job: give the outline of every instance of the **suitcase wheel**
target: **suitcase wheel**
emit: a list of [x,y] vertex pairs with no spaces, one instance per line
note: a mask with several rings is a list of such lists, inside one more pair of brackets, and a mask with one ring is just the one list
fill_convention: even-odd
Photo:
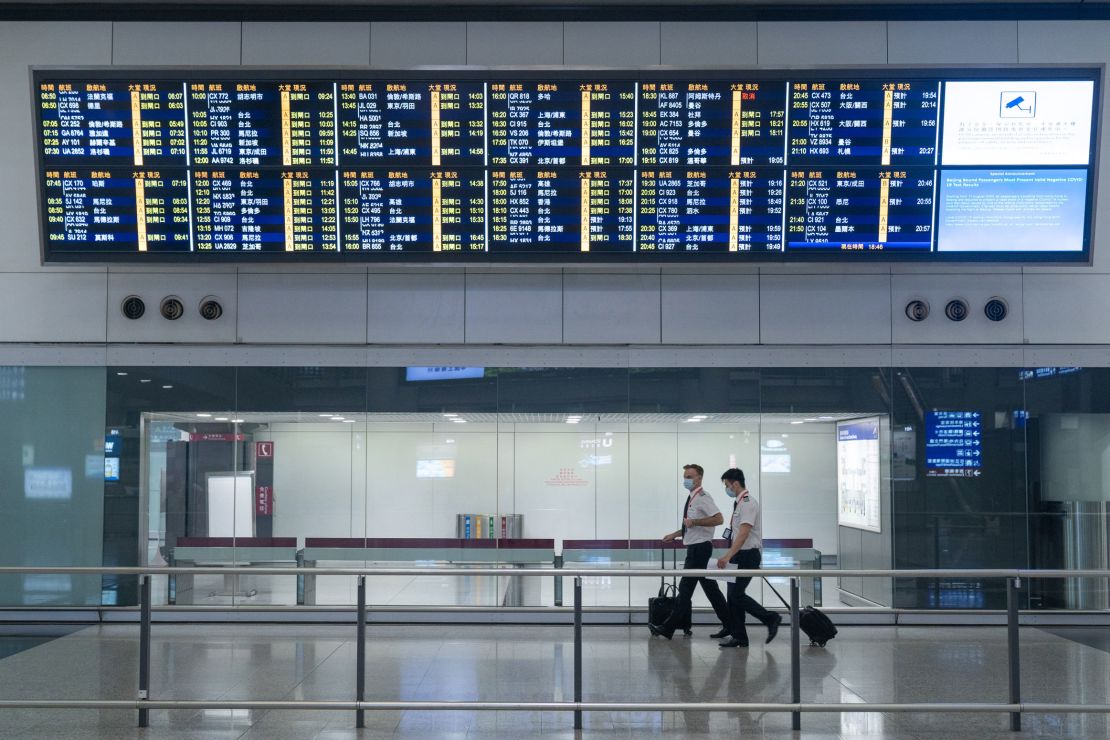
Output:
[[688,629],[686,630],[684,630],[684,635],[688,637],[693,635],[692,630]]

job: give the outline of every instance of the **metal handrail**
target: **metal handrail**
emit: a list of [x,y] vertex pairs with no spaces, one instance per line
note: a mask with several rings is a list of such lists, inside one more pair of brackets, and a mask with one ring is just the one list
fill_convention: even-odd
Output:
[[1061,570],[1011,569],[770,569],[693,569],[677,571],[672,569],[562,568],[522,568],[478,567],[360,568],[215,566],[161,567],[24,566],[0,566],[0,575],[11,574],[148,575],[285,575],[352,576],[473,576],[478,575],[501,576],[565,576],[670,577],[680,573],[684,576],[723,579],[738,577],[870,577],[949,578],[1110,578],[1110,570],[1098,569]]
[[[793,730],[801,729],[801,712],[1008,712],[1011,730],[1020,730],[1022,712],[1110,713],[1110,704],[1021,703],[1017,593],[1024,578],[1110,578],[1110,571],[1098,569],[1072,570],[992,569],[858,569],[682,570],[682,576],[722,578],[772,576],[790,578],[791,703],[588,702],[582,700],[582,578],[601,575],[651,578],[676,575],[675,569],[551,568],[404,568],[285,568],[237,566],[221,567],[122,567],[0,566],[0,574],[136,575],[141,577],[139,695],[137,700],[0,700],[0,708],[105,708],[138,709],[139,727],[148,727],[150,709],[215,708],[238,709],[319,709],[356,711],[356,727],[364,727],[364,711],[399,710],[573,711],[575,729],[581,729],[583,711],[710,711],[791,712]],[[549,577],[553,575],[574,577],[574,702],[508,702],[396,701],[376,702],[364,700],[366,603],[366,576],[522,576]],[[1007,636],[1009,675],[1009,703],[803,703],[800,689],[799,580],[803,577],[833,577],[837,576],[907,578],[1005,578],[1007,590]],[[151,575],[287,575],[294,574],[358,576],[358,603],[355,701],[252,701],[154,700],[149,697],[151,610]]]

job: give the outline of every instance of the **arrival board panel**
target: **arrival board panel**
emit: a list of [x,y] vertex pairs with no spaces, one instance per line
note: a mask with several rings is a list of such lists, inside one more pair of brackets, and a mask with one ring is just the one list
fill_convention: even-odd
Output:
[[562,260],[578,262],[636,260],[796,261],[840,259],[1090,261],[1101,66],[1071,68],[779,70],[366,70],[33,70],[43,261],[270,260]]

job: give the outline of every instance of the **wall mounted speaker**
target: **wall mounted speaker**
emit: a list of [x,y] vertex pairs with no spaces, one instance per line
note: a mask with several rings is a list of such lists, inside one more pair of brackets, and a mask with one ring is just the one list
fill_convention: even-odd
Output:
[[914,299],[907,303],[905,310],[905,314],[911,321],[918,322],[925,320],[929,316],[930,310],[929,304],[925,301],[920,299]]
[[967,303],[961,299],[953,299],[948,302],[945,308],[945,314],[948,319],[956,322],[963,321],[968,315],[969,311]]
[[997,297],[991,297],[984,306],[984,313],[989,320],[995,322],[1002,321],[1008,314],[1008,305],[1004,299]]
[[138,296],[132,295],[125,298],[121,304],[121,311],[125,318],[132,320],[136,320],[142,317],[145,313],[145,302]]
[[168,320],[178,320],[184,313],[184,308],[180,299],[175,296],[170,296],[163,299],[160,305],[160,311],[162,316]]
[[216,297],[209,296],[201,300],[199,307],[199,312],[202,318],[209,321],[218,319],[222,316],[223,310],[222,306]]

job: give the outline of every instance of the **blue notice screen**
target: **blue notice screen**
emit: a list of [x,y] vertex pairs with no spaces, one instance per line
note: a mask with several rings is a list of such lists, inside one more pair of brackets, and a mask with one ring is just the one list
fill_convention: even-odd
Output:
[[941,172],[938,252],[1082,252],[1084,244],[1087,180],[1085,169],[993,170],[946,170]]
[[931,477],[979,477],[981,473],[982,451],[982,416],[980,412],[970,411],[933,411],[926,414],[926,476]]

